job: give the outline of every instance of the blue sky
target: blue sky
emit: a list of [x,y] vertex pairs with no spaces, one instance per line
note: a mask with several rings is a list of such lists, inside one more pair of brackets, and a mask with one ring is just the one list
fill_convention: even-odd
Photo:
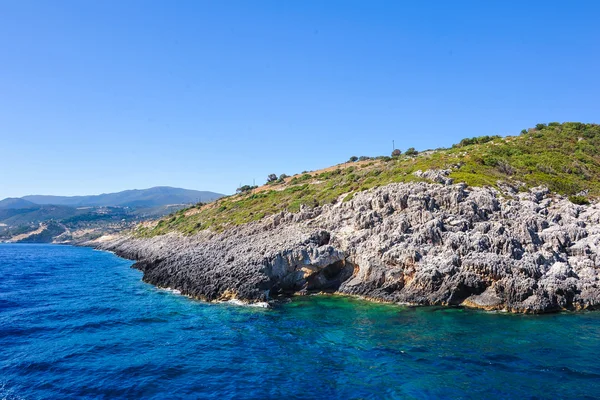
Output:
[[326,167],[346,160],[353,155],[387,155],[395,147],[424,149],[448,146],[464,137],[491,134],[514,134],[539,122],[558,121],[599,122],[600,64],[600,2],[592,1],[258,1],[48,1],[6,0],[0,2],[0,198],[33,194],[77,195],[165,185],[230,193],[240,184],[263,183],[269,173],[290,174]]

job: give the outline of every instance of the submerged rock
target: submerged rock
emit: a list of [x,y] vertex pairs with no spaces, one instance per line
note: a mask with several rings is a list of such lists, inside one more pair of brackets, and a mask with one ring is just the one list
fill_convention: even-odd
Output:
[[253,302],[262,302],[297,292],[328,291],[361,296],[381,301],[431,305],[463,305],[491,310],[536,313],[564,310],[597,309],[600,305],[599,259],[600,243],[600,209],[599,205],[579,206],[543,188],[536,188],[526,193],[503,193],[487,188],[468,188],[445,180],[442,185],[425,183],[393,184],[355,194],[352,200],[293,213],[281,213],[260,221],[232,228],[219,234],[204,231],[190,238],[172,234],[146,239],[123,237],[96,246],[137,261],[135,267],[143,271],[145,281],[158,286],[178,289],[184,294],[210,301],[235,299]]

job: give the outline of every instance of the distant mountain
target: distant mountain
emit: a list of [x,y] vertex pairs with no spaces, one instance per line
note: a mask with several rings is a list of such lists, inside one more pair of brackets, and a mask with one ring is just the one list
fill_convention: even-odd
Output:
[[139,222],[167,215],[198,202],[209,202],[224,196],[214,192],[190,190],[167,187],[155,187],[143,190],[128,190],[123,192],[88,196],[54,196],[34,195],[21,198],[8,198],[0,201],[0,241],[31,242],[78,242],[130,228]]
[[0,201],[0,209],[18,209],[35,208],[39,206],[24,199],[20,198],[7,198]]
[[153,188],[138,190],[128,190],[116,193],[112,193],[86,196],[61,196],[31,195],[22,197],[21,200],[27,201],[39,205],[59,205],[75,207],[94,206],[114,206],[142,208],[162,206],[173,204],[187,204],[201,202],[209,202],[225,196],[222,194],[206,191],[200,191],[168,187],[153,187]]
[[50,220],[60,220],[82,214],[86,213],[86,210],[77,210],[75,207],[48,205],[35,205],[31,207],[19,209],[0,209],[0,222],[9,226],[14,226],[34,224]]

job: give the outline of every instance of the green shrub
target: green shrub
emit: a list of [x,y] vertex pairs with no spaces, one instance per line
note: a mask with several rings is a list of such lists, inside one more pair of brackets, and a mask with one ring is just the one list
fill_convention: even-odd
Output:
[[573,195],[568,197],[568,199],[573,203],[579,205],[586,205],[590,204],[589,200],[584,196],[578,195]]
[[277,181],[278,178],[276,174],[269,174],[267,178],[267,183],[271,183]]
[[487,136],[482,136],[462,139],[459,143],[452,146],[453,148],[462,147],[479,144],[483,144],[491,141],[497,139],[498,139],[502,138],[498,135],[490,136],[485,135]]
[[414,147],[410,147],[405,151],[405,155],[410,156],[414,156],[418,155],[418,151],[416,151]]
[[312,179],[312,175],[305,173],[304,175],[298,176],[295,177],[290,180],[290,184],[297,184]]
[[255,186],[245,185],[236,189],[236,192],[239,193],[245,193],[251,191],[259,186]]
[[500,172],[507,175],[512,175],[515,173],[515,169],[507,162],[504,160],[498,160],[496,164],[496,169]]
[[322,180],[326,180],[331,178],[337,175],[341,174],[341,169],[337,169],[325,172],[322,173],[317,176],[317,179]]
[[288,175],[284,174],[281,174],[277,180],[275,182],[278,184],[284,183],[286,178],[288,178]]

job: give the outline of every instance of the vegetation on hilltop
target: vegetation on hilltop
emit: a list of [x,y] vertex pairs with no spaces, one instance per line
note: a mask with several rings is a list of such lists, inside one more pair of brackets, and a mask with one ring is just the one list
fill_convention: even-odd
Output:
[[449,149],[439,149],[434,151],[416,152],[412,147],[404,155],[396,154],[392,157],[358,158],[352,157],[350,162],[320,171],[304,173],[287,178],[273,180],[269,177],[272,184],[258,188],[253,188],[204,206],[179,211],[162,219],[154,226],[139,227],[135,233],[140,236],[154,236],[173,231],[190,234],[209,228],[217,232],[231,226],[258,220],[284,210],[295,212],[303,205],[310,207],[351,199],[355,192],[396,182],[427,181],[412,174],[417,170],[440,169],[451,169],[450,177],[471,186],[497,186],[502,183],[522,189],[542,185],[557,193],[570,196],[573,202],[583,204],[600,194],[600,125],[569,122],[565,123],[538,124],[535,128],[522,131],[520,136],[486,136],[464,139]]

